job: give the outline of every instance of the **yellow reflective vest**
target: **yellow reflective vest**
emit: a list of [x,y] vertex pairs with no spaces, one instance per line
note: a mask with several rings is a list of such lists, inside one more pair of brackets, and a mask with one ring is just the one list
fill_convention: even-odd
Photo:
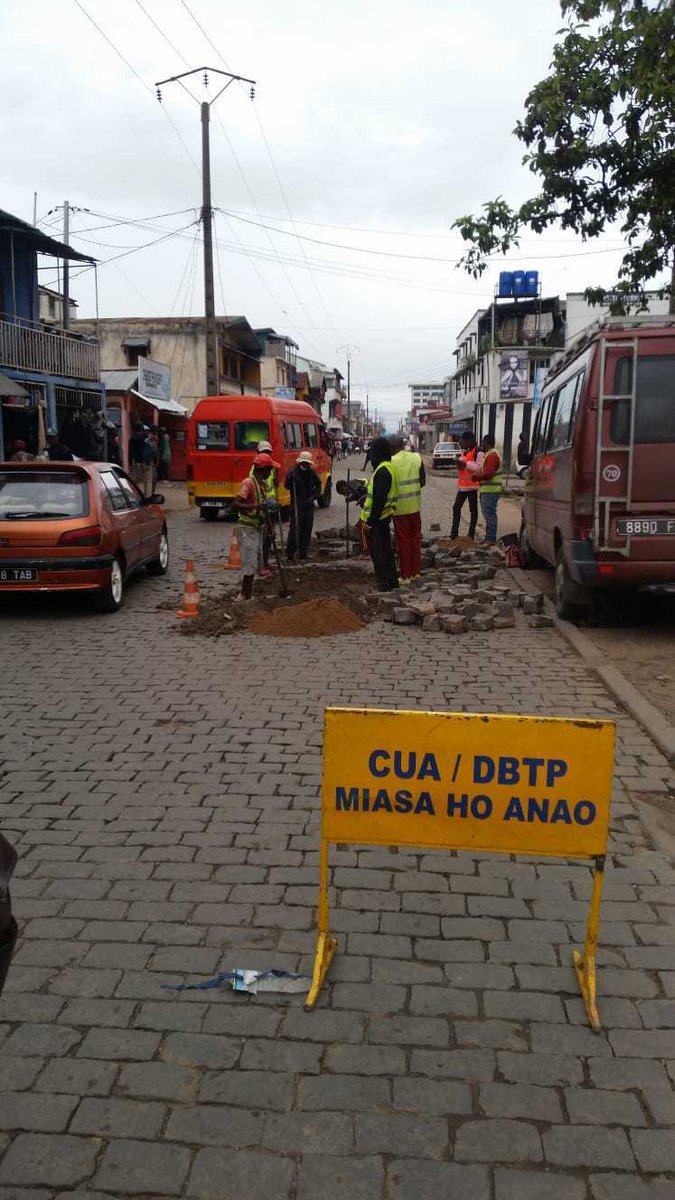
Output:
[[493,448],[485,453],[485,457],[483,461],[483,467],[488,455],[497,455],[498,463],[497,469],[490,479],[486,480],[480,480],[480,491],[482,494],[497,493],[501,493],[503,489],[502,463],[501,456],[497,450]]
[[366,497],[362,509],[362,520],[367,524],[372,509],[374,480],[379,471],[386,470],[391,479],[386,503],[380,519],[384,519],[393,515],[396,510],[398,491],[396,472],[391,461],[385,461],[380,463],[374,471],[368,483]]
[[421,511],[421,491],[420,474],[422,463],[421,457],[416,451],[400,450],[393,456],[391,461],[395,471],[398,493],[398,497],[396,502],[395,515],[406,515]]
[[[272,469],[266,479],[261,482],[260,486],[264,494],[265,500],[270,500],[277,501],[277,490],[276,471]],[[252,466],[249,472],[249,477],[253,478],[254,470]]]

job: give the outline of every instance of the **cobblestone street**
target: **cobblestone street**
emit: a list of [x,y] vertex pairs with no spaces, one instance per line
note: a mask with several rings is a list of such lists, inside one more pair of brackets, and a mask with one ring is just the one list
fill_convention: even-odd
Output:
[[[675,950],[672,933],[675,872],[665,856],[649,847],[638,815],[644,797],[658,801],[672,791],[674,774],[640,727],[624,714],[555,629],[515,628],[459,638],[379,623],[338,638],[184,637],[177,618],[185,559],[194,556],[200,586],[212,593],[227,578],[216,564],[229,540],[231,525],[201,523],[175,487],[166,490],[173,563],[166,578],[132,581],[120,614],[97,616],[82,602],[2,604],[0,826],[21,853],[12,898],[22,937],[0,1007],[0,1200],[184,1197],[202,1200],[672,1200],[675,1185]],[[315,1012],[304,1012],[301,996],[241,996],[228,989],[175,992],[163,984],[203,980],[233,968],[280,968],[311,973],[316,937],[322,723],[326,704],[613,718],[618,732],[611,842],[602,912],[598,987],[603,1033],[591,1032],[579,996],[570,952],[583,941],[591,871],[580,863],[489,855],[343,849],[333,850],[332,920],[339,947]],[[448,524],[450,484],[432,479],[426,519]],[[345,511],[336,501],[316,526],[336,525]]]

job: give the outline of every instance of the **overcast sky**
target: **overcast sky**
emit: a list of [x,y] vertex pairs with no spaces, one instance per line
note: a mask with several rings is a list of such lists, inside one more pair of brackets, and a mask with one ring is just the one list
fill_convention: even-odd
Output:
[[[558,0],[344,0],[239,3],[215,0],[1,0],[4,180],[1,206],[31,221],[35,191],[40,227],[58,232],[61,214],[52,210],[66,198],[79,210],[72,216],[72,244],[102,260],[146,246],[98,269],[101,316],[203,314],[201,253],[195,221],[201,201],[199,108],[177,83],[165,86],[161,107],[154,96],[154,81],[197,66],[219,67],[258,80],[255,101],[236,83],[212,109],[212,174],[218,250],[216,309],[292,335],[303,353],[346,371],[345,345],[352,345],[353,397],[369,396],[392,427],[407,408],[407,383],[438,380],[451,371],[455,335],[478,307],[490,301],[500,266],[539,268],[545,295],[614,282],[620,257],[617,239],[608,236],[587,250],[558,230],[524,241],[517,259],[497,260],[479,283],[454,267],[462,242],[450,229],[452,220],[499,194],[516,203],[531,193],[534,180],[521,164],[523,148],[511,134],[529,88],[546,73],[560,17]],[[94,315],[93,273],[84,273],[71,284],[82,316]],[[189,83],[197,101],[214,96],[219,83],[212,74],[207,93],[199,76]],[[122,61],[82,10],[96,22],[129,64]],[[55,285],[51,269],[42,278]]]

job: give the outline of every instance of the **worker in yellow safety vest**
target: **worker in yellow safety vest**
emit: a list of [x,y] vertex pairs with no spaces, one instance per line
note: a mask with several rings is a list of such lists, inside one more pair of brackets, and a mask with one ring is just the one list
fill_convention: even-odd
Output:
[[[262,541],[262,564],[258,576],[262,578],[268,577],[271,573],[269,566],[269,561],[272,543],[271,524],[277,520],[278,501],[277,496],[277,488],[278,482],[276,469],[272,469],[261,483],[268,513],[268,519],[263,528]],[[270,441],[262,440],[257,445],[257,455],[264,454],[273,455],[272,447]],[[252,466],[249,472],[249,477],[253,478],[255,468]]]
[[404,583],[421,575],[421,542],[422,538],[421,515],[421,492],[426,482],[425,468],[419,453],[406,449],[403,438],[398,434],[389,438],[392,451],[392,464],[395,471],[398,489],[398,498],[393,519],[396,550],[399,564],[400,582]]
[[486,544],[495,544],[497,537],[497,507],[503,489],[502,464],[501,456],[495,447],[495,438],[491,435],[487,435],[482,439],[481,446],[484,456],[478,473],[474,477],[479,485],[481,507],[486,524]]
[[370,458],[373,469],[362,506],[362,513],[359,527],[363,545],[372,558],[378,591],[390,591],[398,587],[396,564],[391,538],[391,519],[396,510],[398,491],[396,473],[392,463],[391,447],[386,437],[378,437],[371,443]]

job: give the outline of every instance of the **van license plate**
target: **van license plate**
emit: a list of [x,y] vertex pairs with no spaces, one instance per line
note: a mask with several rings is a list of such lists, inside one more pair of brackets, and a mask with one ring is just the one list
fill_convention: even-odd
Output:
[[620,536],[629,536],[650,535],[662,536],[675,535],[675,518],[664,518],[658,519],[637,518],[633,519],[624,519],[616,521],[616,533]]
[[32,568],[4,568],[0,567],[0,584],[13,583],[36,582],[39,578],[37,570]]

